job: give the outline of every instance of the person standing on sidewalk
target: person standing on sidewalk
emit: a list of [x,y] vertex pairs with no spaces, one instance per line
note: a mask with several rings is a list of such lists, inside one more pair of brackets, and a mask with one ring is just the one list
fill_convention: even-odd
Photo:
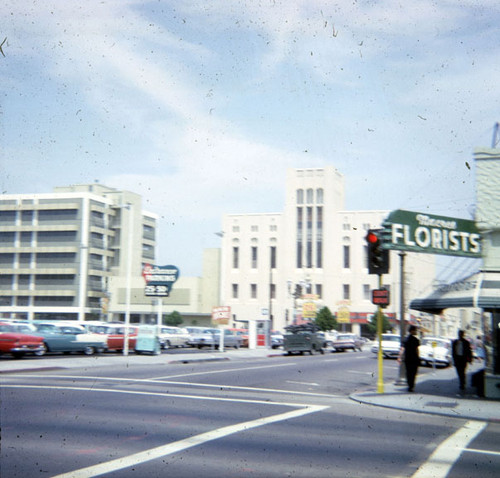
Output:
[[415,325],[411,325],[409,329],[409,334],[404,341],[399,353],[398,362],[404,360],[406,371],[406,376],[409,392],[414,392],[415,380],[420,362],[419,349],[420,341],[416,336],[417,332],[417,328]]
[[459,387],[461,391],[465,391],[466,379],[466,370],[467,364],[472,362],[472,352],[470,342],[464,338],[465,334],[464,330],[459,330],[458,335],[458,339],[453,341],[452,350],[452,354],[454,365],[456,369],[459,380]]

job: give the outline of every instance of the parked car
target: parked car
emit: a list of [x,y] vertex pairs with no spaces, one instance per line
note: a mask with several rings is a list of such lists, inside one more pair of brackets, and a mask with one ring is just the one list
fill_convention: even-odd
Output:
[[[395,334],[382,334],[381,341],[382,349],[382,353],[384,358],[398,358],[401,347],[400,336]],[[373,353],[378,354],[379,347],[379,343],[376,337],[374,343],[371,350]]]
[[42,337],[17,331],[16,325],[11,323],[0,323],[0,354],[10,354],[15,358],[21,358],[27,354],[43,355],[45,350],[43,344],[43,339]]
[[171,326],[159,326],[159,335],[160,345],[162,349],[167,349],[171,347],[187,347],[190,336],[189,332],[183,328]]
[[355,351],[357,350],[362,351],[362,346],[364,345],[364,341],[358,336],[354,334],[350,333],[345,333],[341,334],[338,334],[331,342],[334,352],[344,352],[347,350],[351,350]]
[[[188,342],[189,345],[200,349],[204,347],[210,347],[219,348],[221,334],[221,330],[216,328],[201,328],[189,327],[187,328],[190,333],[190,338]],[[228,329],[224,329],[224,348],[233,347],[237,349],[241,346],[242,338],[238,336]]]
[[281,347],[284,345],[284,337],[282,333],[278,331],[272,331],[270,332],[271,344],[271,348],[274,349]]
[[452,341],[448,339],[436,337],[426,337],[421,340],[419,348],[419,355],[422,364],[429,366],[436,364],[436,366],[440,365],[446,367],[450,365],[452,360],[452,356],[451,352],[452,348]]
[[241,346],[244,347],[248,347],[249,345],[249,332],[247,329],[241,328],[230,328],[226,329],[231,331],[236,335],[242,338]]
[[83,353],[87,355],[91,355],[95,353],[103,353],[107,348],[106,339],[98,334],[88,333],[85,328],[77,324],[72,325],[48,323],[36,323],[35,326],[37,330],[36,334],[42,337],[45,352],[62,352],[66,353],[77,352]]
[[[120,323],[114,324],[110,323],[106,325],[102,332],[107,338],[107,348],[109,351],[122,352],[124,348],[125,340],[125,335],[126,329],[124,324]],[[128,346],[129,350],[134,350],[136,345],[138,330],[137,326],[129,326],[128,331]]]

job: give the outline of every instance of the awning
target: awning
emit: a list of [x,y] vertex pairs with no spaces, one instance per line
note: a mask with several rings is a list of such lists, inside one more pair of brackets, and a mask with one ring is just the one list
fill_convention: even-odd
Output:
[[415,299],[410,302],[409,308],[415,310],[435,314],[440,314],[444,309],[451,308],[471,308],[494,309],[500,309],[500,272],[492,272],[482,271],[456,282],[441,286],[438,288],[426,298]]

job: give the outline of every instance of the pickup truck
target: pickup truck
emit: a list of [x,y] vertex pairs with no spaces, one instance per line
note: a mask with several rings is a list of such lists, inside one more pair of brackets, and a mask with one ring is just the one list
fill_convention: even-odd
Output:
[[294,326],[295,325],[285,327],[286,333],[284,335],[284,351],[289,355],[297,353],[303,354],[305,352],[309,352],[311,355],[317,352],[324,354],[324,338],[317,334],[319,328],[313,324],[305,324]]

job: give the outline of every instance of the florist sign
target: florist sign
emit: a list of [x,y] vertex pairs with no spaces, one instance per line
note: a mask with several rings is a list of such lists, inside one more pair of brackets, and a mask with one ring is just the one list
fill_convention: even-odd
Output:
[[396,210],[391,212],[383,224],[383,247],[389,249],[447,255],[480,258],[481,254],[481,238],[474,221],[401,210]]

